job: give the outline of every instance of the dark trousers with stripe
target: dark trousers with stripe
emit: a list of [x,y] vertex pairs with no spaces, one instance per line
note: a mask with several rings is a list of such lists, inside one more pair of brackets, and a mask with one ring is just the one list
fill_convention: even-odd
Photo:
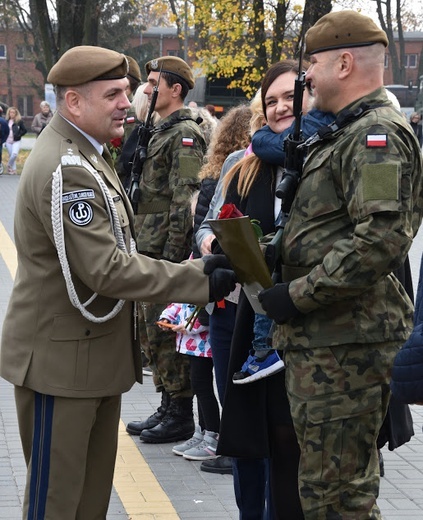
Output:
[[25,459],[28,468],[22,520],[105,520],[111,494],[116,453],[121,403],[121,396],[98,398],[77,398],[55,397],[38,393],[24,387],[15,387],[15,396],[21,440]]

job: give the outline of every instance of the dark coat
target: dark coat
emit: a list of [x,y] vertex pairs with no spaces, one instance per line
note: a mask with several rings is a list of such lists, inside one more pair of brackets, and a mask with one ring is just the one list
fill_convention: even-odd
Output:
[[409,338],[396,356],[392,373],[391,390],[396,399],[403,403],[410,403],[423,402],[423,256],[422,258],[416,302],[413,331]]
[[[217,453],[238,457],[259,458],[268,458],[270,454],[269,426],[274,420],[276,408],[278,419],[290,424],[291,422],[284,380],[284,371],[257,381],[252,384],[236,385],[232,383],[233,372],[239,371],[249,354],[253,337],[254,310],[241,290],[232,340],[224,405],[222,411],[220,434]],[[259,175],[252,188],[247,199],[241,200],[234,187],[237,179],[233,181],[229,188],[225,203],[234,203],[243,214],[259,221],[264,234],[272,233],[274,229],[274,176],[270,167],[266,167]]]
[[199,194],[194,216],[193,235],[193,258],[200,258],[201,256],[200,252],[195,240],[195,236],[199,228],[207,214],[209,209],[210,203],[212,199],[217,185],[218,179],[205,178],[201,183]]
[[13,135],[14,141],[20,141],[23,135],[27,134],[27,130],[22,120],[21,120],[17,123],[13,123],[12,128]]

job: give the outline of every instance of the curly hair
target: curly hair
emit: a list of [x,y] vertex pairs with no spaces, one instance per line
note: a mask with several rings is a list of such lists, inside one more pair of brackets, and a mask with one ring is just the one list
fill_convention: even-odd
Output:
[[250,106],[246,104],[241,104],[230,109],[225,116],[221,118],[219,123],[212,136],[205,160],[207,161],[203,166],[199,172],[199,181],[208,178],[215,179],[219,178],[221,169],[224,162],[230,153],[248,147],[250,140],[250,120],[252,116],[252,112]]

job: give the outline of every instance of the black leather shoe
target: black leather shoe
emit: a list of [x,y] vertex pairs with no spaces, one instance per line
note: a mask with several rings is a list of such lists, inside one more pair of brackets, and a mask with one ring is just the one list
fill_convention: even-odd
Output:
[[224,474],[233,474],[232,465],[232,458],[225,456],[221,456],[215,459],[207,460],[202,462],[200,466],[200,470],[206,472]]
[[140,435],[143,430],[153,428],[159,424],[164,417],[169,406],[170,400],[170,395],[166,392],[162,392],[162,397],[161,404],[155,413],[143,421],[133,421],[129,423],[126,428],[127,433],[131,435]]

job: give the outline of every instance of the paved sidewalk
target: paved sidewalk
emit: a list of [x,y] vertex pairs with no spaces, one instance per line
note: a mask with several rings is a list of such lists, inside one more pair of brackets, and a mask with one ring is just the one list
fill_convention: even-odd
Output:
[[[200,472],[200,462],[188,461],[171,453],[172,444],[145,444],[123,432],[121,437],[122,443],[134,449],[133,453],[140,457],[136,465],[145,466],[152,472],[129,472],[124,468],[117,471],[117,481],[106,520],[200,520],[206,518],[210,520],[234,520],[238,518],[233,491],[231,475],[217,475]],[[412,411],[416,435],[409,443],[390,453],[386,447],[382,450],[385,461],[385,477],[381,479],[380,505],[384,520],[423,520],[423,407],[413,406]],[[25,467],[21,451],[14,404],[12,385],[0,379],[0,520],[20,520],[25,473]],[[20,177],[3,175],[0,180],[0,329],[3,320],[12,284],[12,277],[9,270],[7,244],[13,237],[13,217],[15,194]],[[122,418],[124,424],[131,420],[150,415],[160,405],[160,394],[155,393],[151,377],[146,377],[143,385],[136,385],[123,397]],[[410,254],[415,284],[423,247],[423,238],[417,237]]]

